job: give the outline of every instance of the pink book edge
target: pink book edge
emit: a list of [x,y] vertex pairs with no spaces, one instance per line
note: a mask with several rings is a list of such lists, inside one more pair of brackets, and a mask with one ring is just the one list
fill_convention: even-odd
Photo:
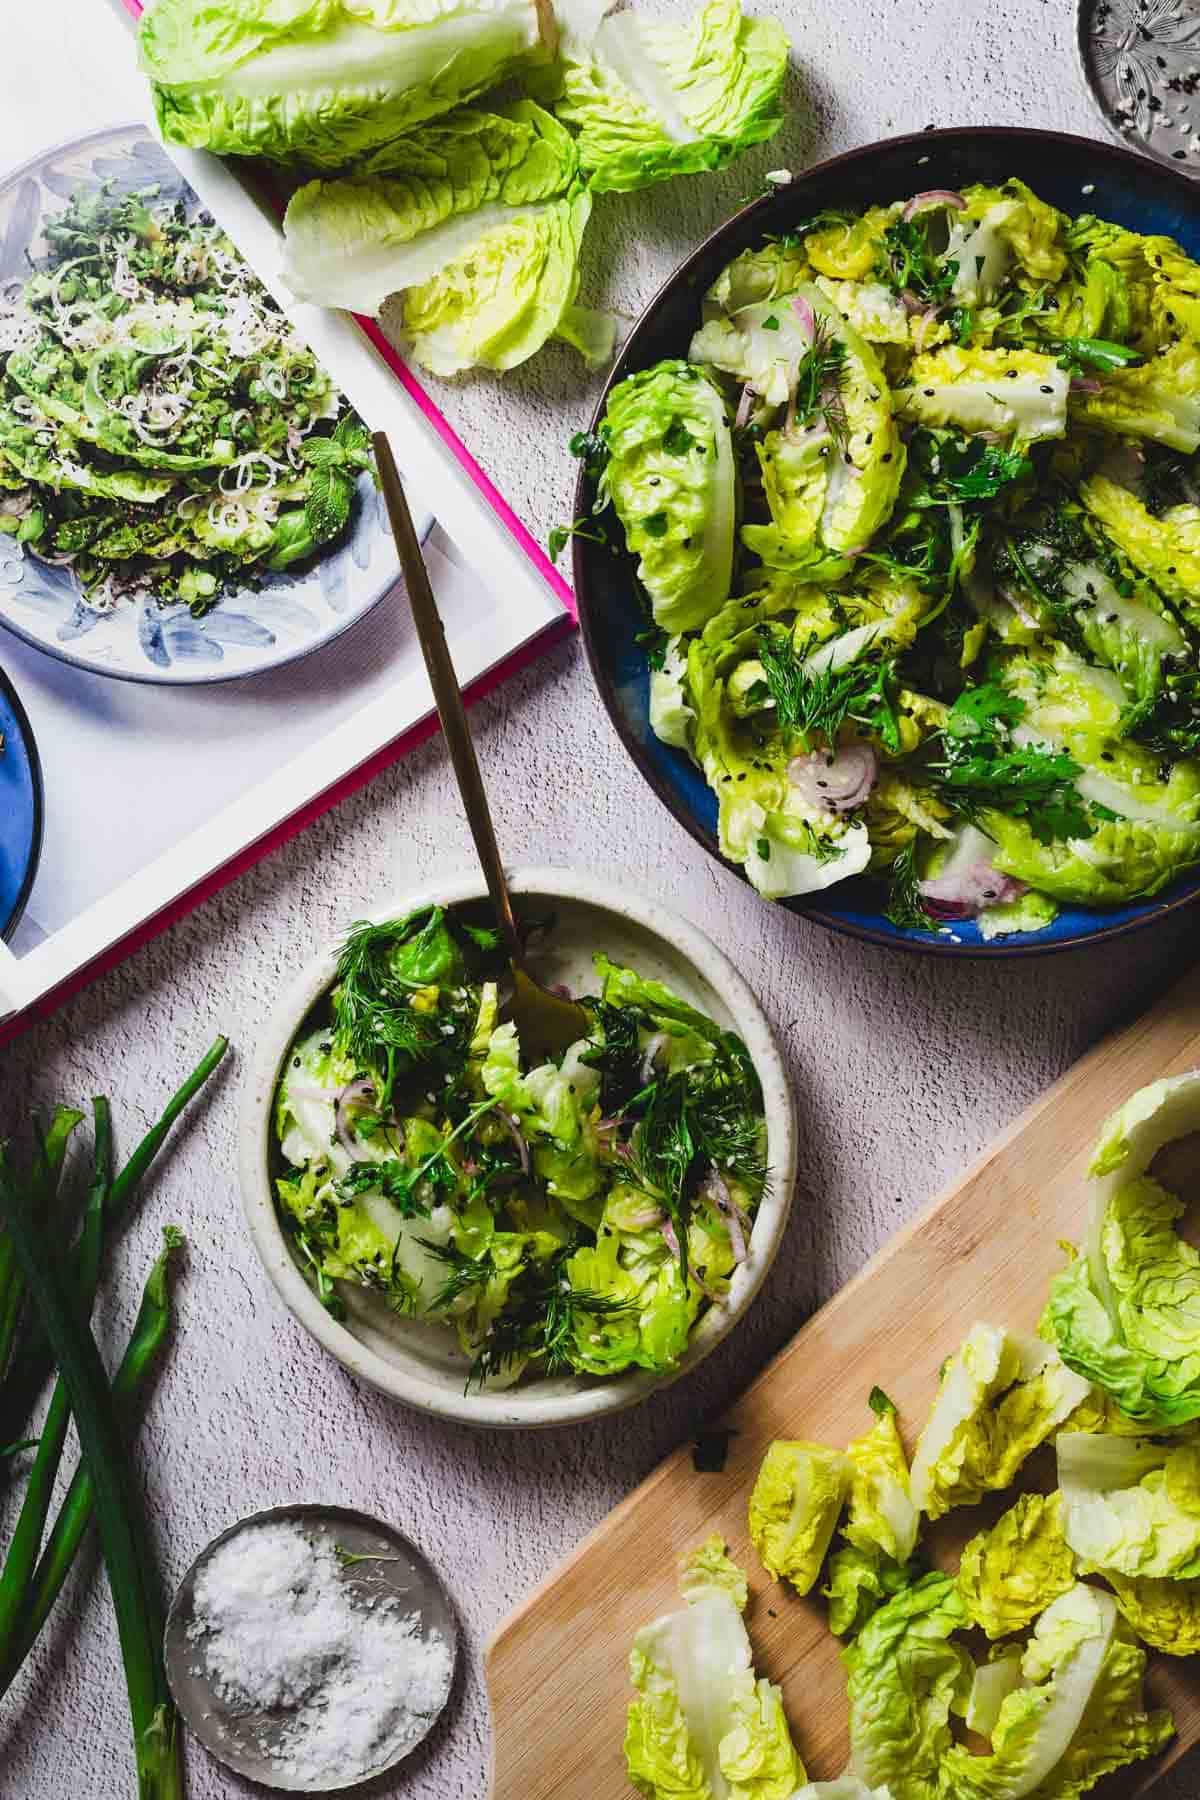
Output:
[[[358,767],[309,800],[276,827],[244,847],[164,907],[135,926],[111,946],[28,1006],[0,1022],[0,1049],[52,1014],[62,1005],[260,861],[290,841],[313,822],[435,733],[440,728],[433,714],[376,751]],[[447,419],[373,319],[351,315],[505,527],[559,599],[565,612],[464,691],[469,706],[527,667],[569,634],[577,620],[575,598],[569,585],[464,444]],[[141,0],[122,0],[135,20],[142,14]]]

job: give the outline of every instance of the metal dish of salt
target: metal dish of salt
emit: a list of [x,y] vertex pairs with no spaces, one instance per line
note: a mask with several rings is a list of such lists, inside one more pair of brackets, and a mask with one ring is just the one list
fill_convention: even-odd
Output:
[[253,1514],[218,1536],[191,1565],[171,1604],[165,1632],[166,1673],[184,1723],[212,1755],[235,1773],[273,1788],[299,1793],[336,1793],[394,1769],[429,1735],[449,1700],[457,1652],[457,1626],[451,1603],[436,1573],[416,1546],[391,1526],[347,1508],[294,1504]]

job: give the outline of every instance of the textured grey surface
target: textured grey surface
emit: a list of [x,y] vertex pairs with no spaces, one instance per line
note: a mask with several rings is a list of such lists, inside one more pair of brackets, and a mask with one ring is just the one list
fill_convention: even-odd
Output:
[[[780,1260],[742,1331],[690,1379],[612,1423],[525,1439],[440,1426],[359,1388],[288,1319],[253,1259],[238,1207],[233,1136],[237,1068],[229,1068],[162,1167],[143,1215],[126,1232],[102,1318],[111,1344],[127,1326],[160,1223],[177,1219],[190,1235],[174,1346],[138,1444],[167,1576],[177,1580],[201,1545],[240,1514],[291,1500],[341,1502],[389,1517],[424,1547],[453,1589],[464,1625],[464,1668],[448,1720],[388,1794],[479,1800],[486,1789],[488,1723],[479,1665],[483,1641],[513,1603],[669,1449],[725,1404],[824,1298],[1104,1029],[1148,1000],[1192,956],[1193,921],[1184,917],[1110,947],[1034,963],[933,965],[840,940],[764,905],[706,858],[651,798],[622,757],[572,642],[478,710],[475,719],[504,841],[514,859],[582,864],[643,889],[711,931],[762,996],[793,1066],[801,1126],[801,1189]],[[111,1093],[125,1148],[218,1028],[248,1048],[282,978],[363,907],[467,859],[469,846],[440,743],[429,745],[2,1054],[0,1129],[33,1101]],[[1035,0],[965,6],[958,0],[864,0],[850,15],[827,0],[779,0],[798,45],[792,96],[798,123],[723,179],[602,204],[589,253],[594,301],[601,269],[613,269],[608,295],[633,312],[688,247],[770,168],[927,123],[1017,122],[1096,130],[1071,54],[1071,7]],[[0,1712],[1,1800],[117,1800],[134,1792],[116,1647],[102,1580],[78,1582],[37,1657]],[[552,353],[499,388],[473,382],[448,397],[449,412],[539,534],[568,511],[573,473],[562,445],[587,405],[587,386],[564,354]],[[256,1792],[193,1752],[189,1791],[199,1800]],[[1195,1795],[1196,1769],[1161,1789],[1164,1800]]]

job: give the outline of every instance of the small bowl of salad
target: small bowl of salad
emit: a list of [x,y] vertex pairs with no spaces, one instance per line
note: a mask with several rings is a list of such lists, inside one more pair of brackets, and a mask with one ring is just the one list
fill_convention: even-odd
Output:
[[241,1119],[241,1184],[251,1235],[268,1273],[292,1314],[353,1373],[416,1408],[476,1425],[538,1427],[595,1417],[625,1407],[695,1366],[733,1327],[762,1284],[785,1227],[795,1172],[794,1118],[786,1072],[760,1004],[724,955],[696,927],[627,891],[570,870],[527,869],[510,877],[537,974],[584,1003],[591,1029],[557,1061],[532,1065],[506,1012],[508,970],[479,878],[448,881],[370,915],[306,968],[270,1019],[246,1082]]
[[1113,146],[1041,131],[958,129],[876,143],[797,175],[777,170],[772,189],[705,242],[654,298],[623,350],[591,427],[572,443],[582,461],[574,552],[581,621],[595,679],[618,732],[651,786],[695,837],[767,897],[849,934],[940,954],[1021,954],[1063,947],[1144,925],[1200,890],[1200,195],[1191,180]]

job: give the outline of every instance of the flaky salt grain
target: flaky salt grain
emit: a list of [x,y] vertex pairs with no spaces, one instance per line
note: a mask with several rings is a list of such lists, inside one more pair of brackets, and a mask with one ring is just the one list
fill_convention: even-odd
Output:
[[451,1677],[451,1649],[441,1634],[422,1635],[419,1615],[405,1612],[390,1594],[364,1600],[345,1582],[332,1544],[295,1524],[267,1523],[243,1530],[214,1553],[197,1575],[190,1637],[198,1646],[198,1666],[224,1706],[236,1715],[267,1711],[283,1716],[265,1732],[259,1748],[296,1785],[358,1780],[415,1741],[446,1698]]

